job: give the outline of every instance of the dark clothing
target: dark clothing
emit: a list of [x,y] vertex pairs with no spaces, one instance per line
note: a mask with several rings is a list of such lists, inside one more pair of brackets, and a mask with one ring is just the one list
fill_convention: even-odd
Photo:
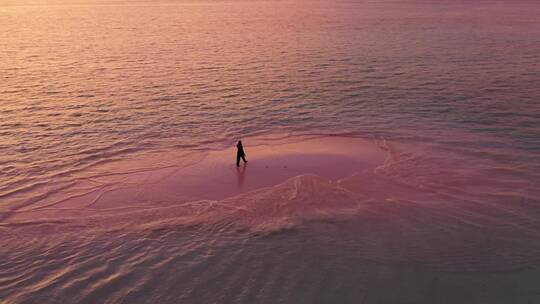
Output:
[[244,152],[242,144],[237,144],[238,154],[243,155],[245,155],[245,152]]
[[237,158],[236,165],[239,166],[240,160],[241,159],[245,162],[247,162],[246,158],[245,160],[245,156],[246,155],[242,154],[237,153]]
[[241,144],[237,144],[237,154],[236,165],[239,166],[240,160],[241,158],[246,164],[247,160],[245,158],[245,153]]

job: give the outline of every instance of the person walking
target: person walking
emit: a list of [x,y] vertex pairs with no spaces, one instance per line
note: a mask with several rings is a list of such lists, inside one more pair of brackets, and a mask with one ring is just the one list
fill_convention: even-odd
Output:
[[245,158],[245,153],[243,148],[242,141],[238,141],[237,146],[236,145],[237,149],[236,166],[239,166],[240,160],[241,159],[245,162],[243,163],[247,163],[247,161]]

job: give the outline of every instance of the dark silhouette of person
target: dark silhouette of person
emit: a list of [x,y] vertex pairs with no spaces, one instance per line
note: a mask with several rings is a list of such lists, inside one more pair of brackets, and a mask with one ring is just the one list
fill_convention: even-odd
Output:
[[245,158],[245,153],[243,148],[242,141],[238,141],[237,148],[237,154],[236,161],[236,165],[239,166],[240,160],[241,159],[245,162],[243,163],[247,163],[247,161]]

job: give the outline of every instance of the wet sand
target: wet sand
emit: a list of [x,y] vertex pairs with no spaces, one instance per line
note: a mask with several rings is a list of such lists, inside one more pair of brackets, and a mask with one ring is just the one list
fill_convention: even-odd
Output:
[[248,164],[242,162],[238,168],[235,164],[236,148],[208,152],[170,153],[158,153],[97,166],[86,172],[80,172],[74,182],[59,191],[52,191],[36,201],[13,208],[15,212],[10,213],[7,221],[18,220],[22,217],[35,217],[43,219],[45,213],[49,217],[64,217],[70,213],[92,214],[100,210],[118,210],[122,208],[154,207],[172,205],[181,202],[197,200],[216,200],[230,197],[257,189],[276,185],[290,178],[305,174],[312,174],[334,181],[356,173],[375,168],[382,165],[388,156],[386,151],[375,142],[352,137],[315,137],[291,141],[275,139],[271,145],[259,143],[262,138],[253,138],[254,145],[250,147],[250,139],[244,140],[246,147]]
[[69,184],[51,188],[46,194],[4,209],[0,230],[2,234],[0,296],[8,303],[31,303],[51,299],[76,303],[179,303],[276,303],[358,303],[359,299],[366,303],[529,303],[538,300],[534,283],[540,276],[540,221],[538,203],[514,198],[497,183],[466,169],[467,160],[446,167],[442,162],[432,163],[413,147],[399,143],[348,137],[278,137],[243,139],[249,163],[235,167],[235,148],[207,152],[183,151],[151,154],[101,165],[77,174]]

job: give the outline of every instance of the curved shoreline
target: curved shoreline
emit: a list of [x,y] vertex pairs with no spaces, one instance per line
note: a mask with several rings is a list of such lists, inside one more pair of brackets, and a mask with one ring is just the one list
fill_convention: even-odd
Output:
[[[367,169],[372,169],[384,163],[388,153],[375,143],[361,138],[336,136],[294,137],[289,136],[275,140],[267,137],[245,138],[248,163],[236,168],[234,161],[235,151],[233,147],[226,149],[200,153],[193,151],[173,151],[158,153],[151,153],[138,157],[95,166],[84,172],[77,173],[70,184],[58,190],[43,194],[9,210],[9,206],[2,206],[11,214],[4,217],[6,222],[28,217],[38,220],[41,215],[50,218],[63,217],[71,212],[84,214],[122,208],[146,208],[173,205],[179,202],[212,199],[222,199],[258,189],[276,185],[290,178],[305,174],[314,174],[330,180],[336,180]],[[54,184],[47,187],[54,189]]]

